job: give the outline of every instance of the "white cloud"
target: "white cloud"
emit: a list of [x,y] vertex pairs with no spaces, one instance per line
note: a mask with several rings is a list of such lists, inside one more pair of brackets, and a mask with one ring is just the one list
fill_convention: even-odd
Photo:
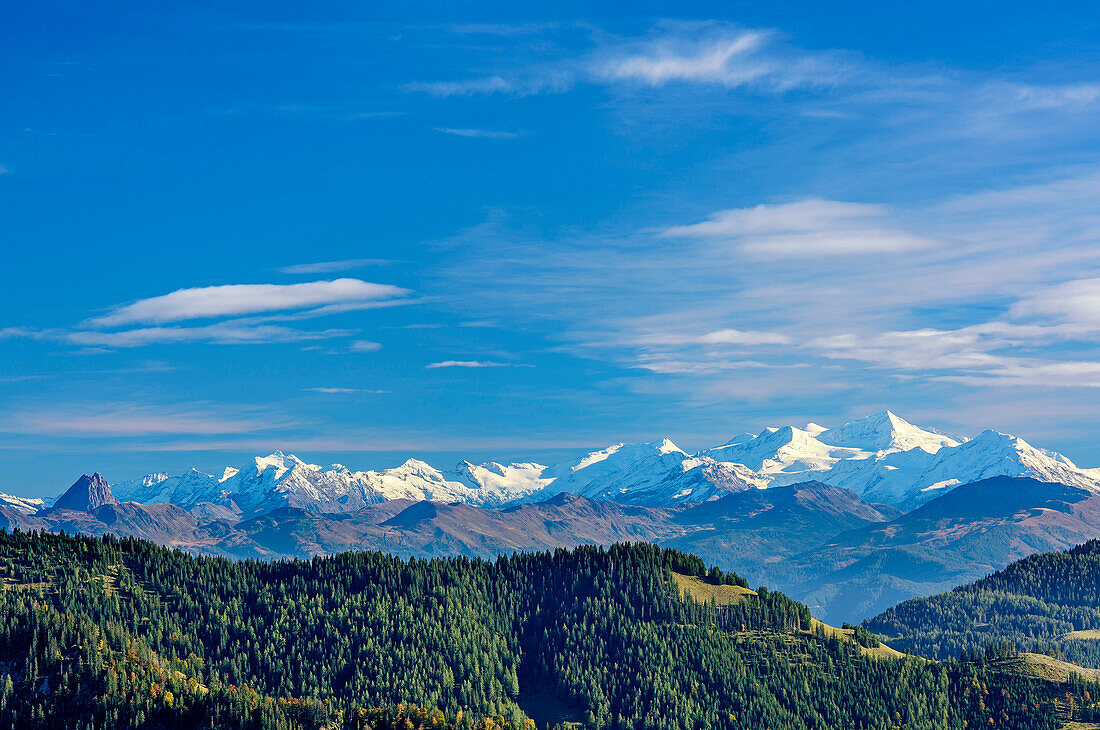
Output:
[[1086,108],[1100,101],[1100,84],[1040,85],[1011,83],[999,83],[988,86],[987,91],[991,96],[999,97],[1008,108],[1015,111],[1077,110]]
[[878,205],[815,199],[808,199],[787,204],[759,205],[752,207],[720,211],[711,215],[708,220],[699,223],[668,228],[663,234],[670,236],[703,237],[709,238],[799,232],[814,232],[826,227],[834,227],[856,221],[885,215],[888,209]]
[[82,329],[53,329],[37,330],[26,328],[7,328],[0,331],[0,338],[15,337],[44,341],[54,341],[91,348],[128,348],[159,344],[200,343],[221,344],[265,344],[285,342],[298,342],[347,336],[352,333],[348,330],[332,329],[316,331],[300,330],[279,325],[260,324],[238,320],[197,327],[151,327],[112,331],[105,331]]
[[1100,216],[1095,205],[1100,178],[1093,169],[1070,168],[1062,175],[902,209],[853,201],[811,199],[725,210],[690,224],[616,234],[588,234],[572,230],[548,240],[494,218],[464,233],[448,250],[461,251],[447,274],[447,286],[474,276],[492,280],[495,286],[455,303],[467,317],[498,317],[507,310],[510,321],[559,333],[559,350],[575,355],[660,374],[662,386],[690,400],[713,384],[773,367],[777,381],[811,394],[816,386],[892,393],[899,379],[908,379],[907,393],[965,393],[969,387],[1095,388],[1095,362],[1100,362],[1095,334],[1100,331]]
[[345,260],[321,262],[288,266],[279,269],[280,273],[289,274],[319,274],[332,273],[357,269],[369,266],[389,265],[390,260],[362,258]]
[[779,332],[747,331],[725,328],[701,334],[687,334],[662,331],[630,338],[628,342],[634,345],[726,345],[745,346],[784,345],[791,344],[791,338]]
[[1032,356],[1018,354],[1019,346],[1036,346],[1051,338],[1063,337],[1066,332],[1056,327],[1017,325],[1006,322],[988,322],[952,330],[926,329],[863,334],[840,334],[817,339],[809,344],[827,358],[853,359],[896,371],[923,372],[931,380],[977,386],[1022,386],[1100,388],[1100,362],[1070,359],[1054,359],[1048,355]]
[[744,331],[733,329],[721,329],[706,334],[699,338],[699,342],[703,344],[759,345],[783,345],[791,343],[791,338],[776,332],[764,332]]
[[[302,390],[305,392],[312,392],[324,394],[348,394],[362,392],[360,389],[341,387],[316,387],[312,388],[306,388]],[[373,392],[380,392],[378,391],[370,391]]]
[[727,88],[746,87],[771,93],[781,93],[795,88],[837,85],[867,75],[866,64],[854,54],[837,51],[810,51],[787,45],[774,30],[744,28],[722,23],[663,22],[650,35],[640,38],[616,40],[604,33],[591,35],[600,41],[592,52],[580,57],[518,62],[492,73],[454,81],[417,82],[406,85],[405,90],[445,97],[503,93],[517,96],[567,91],[580,81],[610,86],[633,84],[655,87],[678,83],[722,86]]
[[520,73],[506,75],[500,74],[453,81],[416,82],[408,84],[404,87],[406,91],[427,93],[432,96],[441,97],[468,96],[501,93],[516,96],[525,96],[542,93],[559,93],[569,90],[575,82],[575,74],[568,69],[548,67],[522,69]]
[[502,139],[511,139],[519,137],[521,133],[502,131],[498,131],[470,128],[445,128],[435,127],[435,131],[455,136],[471,138]]
[[89,326],[108,327],[141,323],[162,323],[201,318],[220,317],[297,309],[327,305],[338,305],[395,299],[407,295],[409,291],[395,286],[367,282],[356,279],[343,278],[335,280],[285,285],[264,284],[227,285],[181,289],[166,295],[141,300],[115,308],[111,313],[88,321]]
[[1012,309],[1014,315],[1022,317],[1039,317],[1044,319],[1055,318],[1059,321],[1084,326],[1091,330],[1100,327],[1100,278],[1091,278],[1070,281],[1038,291],[1016,303]]
[[374,352],[382,349],[382,345],[376,342],[365,340],[356,340],[349,344],[349,349],[354,352]]
[[426,369],[453,368],[482,368],[509,367],[508,363],[495,362],[491,361],[468,361],[446,360],[447,361],[435,362],[425,365]]
[[[1032,212],[1051,212],[1064,220],[1066,207],[1072,205],[1083,205],[1092,206],[1100,195],[1100,171],[1093,169],[1079,174],[1060,177],[1056,179],[1006,187],[999,187],[953,198],[939,207],[939,212],[951,214],[963,213],[970,216],[981,214],[1002,217],[1007,213],[1018,215],[1021,211]],[[1090,217],[1082,215],[1085,210],[1074,210],[1074,218],[1087,222]]]
[[633,83],[656,87],[677,83],[742,88],[769,93],[783,93],[796,88],[831,86],[847,83],[866,83],[871,74],[865,61],[850,53],[835,51],[814,51],[798,48],[786,43],[772,30],[750,29],[719,23],[672,23],[666,22],[650,37],[606,47],[595,53],[588,67],[590,75],[600,83]]
[[226,322],[202,327],[156,327],[108,332],[84,330],[75,330],[64,333],[61,338],[72,344],[118,348],[136,347],[154,344],[167,344],[193,342],[204,342],[216,344],[252,344],[306,341],[348,335],[346,330],[305,331],[276,325],[245,325],[232,322]]
[[809,199],[791,203],[718,211],[702,222],[668,228],[662,233],[667,237],[682,237],[734,242],[743,253],[765,258],[844,255],[903,251],[934,245],[931,240],[886,227],[888,208],[877,205],[815,199]]
[[454,96],[464,96],[478,94],[486,94],[499,92],[508,93],[514,90],[513,84],[500,76],[491,76],[457,81],[415,82],[406,85],[406,90],[425,92],[433,96],[445,97]]
[[188,408],[121,404],[80,404],[56,409],[18,412],[12,414],[0,428],[5,433],[88,436],[195,435],[220,435],[249,433],[286,427],[290,424],[283,419],[239,413],[241,409],[224,405]]
[[821,256],[900,252],[932,245],[929,240],[899,232],[871,229],[857,230],[841,230],[782,235],[753,237],[742,241],[740,249],[746,254],[763,257],[789,258],[807,256],[812,257]]
[[638,54],[613,57],[601,63],[597,69],[597,75],[608,80],[637,80],[654,86],[674,81],[718,83],[729,86],[736,86],[755,81],[769,74],[774,69],[756,55],[766,43],[769,34],[759,31],[745,31],[731,37],[708,41],[686,49],[672,47],[668,39],[657,41]]

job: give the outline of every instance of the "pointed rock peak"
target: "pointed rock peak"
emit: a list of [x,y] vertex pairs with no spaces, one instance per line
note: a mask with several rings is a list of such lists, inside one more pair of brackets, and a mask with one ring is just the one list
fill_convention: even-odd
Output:
[[82,475],[52,506],[56,509],[65,509],[83,511],[91,511],[101,506],[119,504],[119,502],[112,493],[109,485],[98,472],[90,476],[86,474]]

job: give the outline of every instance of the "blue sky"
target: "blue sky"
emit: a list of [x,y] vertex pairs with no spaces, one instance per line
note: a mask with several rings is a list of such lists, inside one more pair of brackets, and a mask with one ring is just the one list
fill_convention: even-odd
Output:
[[317,462],[384,468],[414,455],[447,467],[459,457],[550,460],[611,443],[669,436],[690,451],[772,423],[833,423],[889,408],[918,423],[965,435],[992,426],[1065,453],[1087,467],[1100,464],[1095,435],[1100,366],[1100,15],[1090,3],[878,3],[688,3],[600,4],[139,3],[8,3],[0,13],[0,208],[6,265],[0,268],[0,490],[25,495],[55,493],[83,471],[99,470],[112,480],[195,465],[208,471],[278,447]]

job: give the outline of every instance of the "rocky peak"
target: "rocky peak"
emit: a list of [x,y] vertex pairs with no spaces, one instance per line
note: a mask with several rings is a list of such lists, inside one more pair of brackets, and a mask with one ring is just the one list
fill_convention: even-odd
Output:
[[54,509],[65,509],[83,511],[91,511],[105,505],[114,505],[119,503],[112,493],[110,486],[98,472],[90,476],[86,474],[82,475],[53,505]]

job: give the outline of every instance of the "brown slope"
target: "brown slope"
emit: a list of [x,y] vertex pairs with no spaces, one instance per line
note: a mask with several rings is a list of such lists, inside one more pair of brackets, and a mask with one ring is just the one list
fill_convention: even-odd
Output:
[[90,511],[53,508],[37,514],[53,531],[62,530],[92,535],[112,534],[122,536],[131,536],[149,540],[164,545],[191,549],[209,546],[212,541],[189,513],[176,505],[166,504],[144,505],[131,502],[104,505]]
[[[314,515],[286,508],[239,524],[235,529],[261,548],[274,554],[301,556],[333,553],[351,549],[375,549],[404,556],[461,555],[487,557],[518,550],[538,550],[592,543],[607,543],[630,540],[657,540],[684,532],[682,528],[671,524],[669,510],[627,506],[562,494],[547,502],[490,510],[465,505],[425,502],[381,503],[347,515]],[[383,519],[379,518],[395,506],[403,508]]]
[[51,528],[49,524],[41,518],[39,513],[29,514],[5,505],[0,505],[0,527],[9,531],[18,529],[22,531],[41,530],[49,531]]

